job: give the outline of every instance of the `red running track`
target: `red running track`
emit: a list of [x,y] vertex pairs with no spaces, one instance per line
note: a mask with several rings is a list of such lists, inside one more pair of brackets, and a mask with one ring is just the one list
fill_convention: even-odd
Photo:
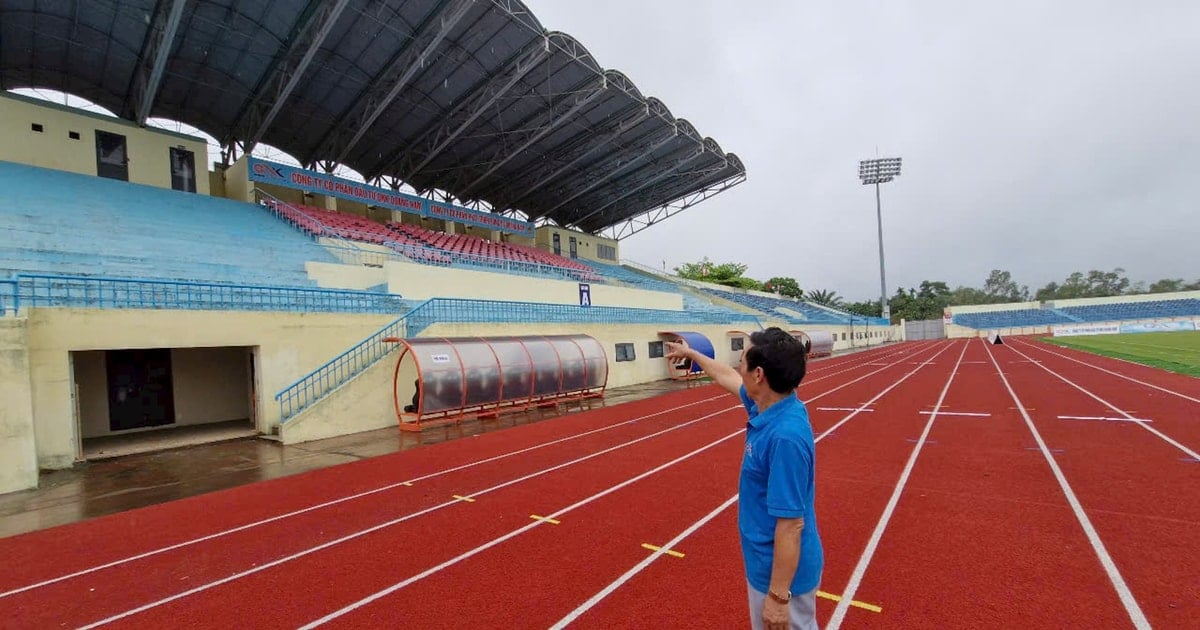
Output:
[[[733,500],[745,418],[734,397],[704,387],[1,540],[0,617],[14,627],[80,627],[100,621],[132,627],[195,626],[300,627],[315,621],[341,626],[548,627],[563,619],[582,627],[657,626],[743,627],[748,623]],[[1046,371],[1046,367],[1122,409],[1172,416],[1152,426],[1180,444],[1191,441],[1185,406],[1160,406],[1152,388],[1129,381],[1019,342],[1003,348],[964,340],[905,344],[815,363],[800,390],[818,435],[818,518],[828,558],[817,612],[822,624],[889,627],[1128,627],[1140,612],[1155,626],[1182,627],[1200,614],[1196,560],[1200,465],[1182,461],[1177,447],[1135,422],[1059,420],[1056,415],[1113,413],[1105,404]],[[1185,386],[1139,372],[1138,380],[1185,392]],[[840,608],[826,596],[851,595]],[[1127,586],[1123,601],[1113,577]]]

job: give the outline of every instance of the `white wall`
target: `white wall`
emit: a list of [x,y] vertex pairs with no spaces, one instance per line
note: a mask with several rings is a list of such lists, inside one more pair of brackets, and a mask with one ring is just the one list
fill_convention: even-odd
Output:
[[27,344],[27,321],[23,318],[0,318],[0,416],[0,494],[36,487],[38,480],[38,468],[36,456],[34,418],[32,409]]

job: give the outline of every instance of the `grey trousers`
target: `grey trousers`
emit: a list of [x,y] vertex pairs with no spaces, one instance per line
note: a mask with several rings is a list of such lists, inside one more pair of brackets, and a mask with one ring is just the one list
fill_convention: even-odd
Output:
[[[804,594],[793,594],[790,603],[790,630],[819,630],[815,615],[816,588],[811,592]],[[758,591],[747,582],[751,626],[753,630],[763,630],[764,626],[762,616],[763,607],[766,594]]]

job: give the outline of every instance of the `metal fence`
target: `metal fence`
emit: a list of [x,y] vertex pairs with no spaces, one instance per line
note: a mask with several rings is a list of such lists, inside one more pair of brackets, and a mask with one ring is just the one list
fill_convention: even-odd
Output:
[[15,304],[21,308],[52,307],[180,310],[272,311],[364,313],[401,313],[405,306],[400,296],[369,292],[296,287],[277,287],[210,283],[34,274],[20,274],[9,284],[15,284]]

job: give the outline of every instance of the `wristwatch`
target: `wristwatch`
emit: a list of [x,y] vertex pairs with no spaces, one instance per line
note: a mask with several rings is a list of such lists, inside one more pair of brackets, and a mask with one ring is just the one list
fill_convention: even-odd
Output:
[[768,588],[768,594],[771,598],[779,603],[784,604],[788,604],[792,596],[791,592],[787,590],[786,596],[782,596],[777,594],[772,590]]

